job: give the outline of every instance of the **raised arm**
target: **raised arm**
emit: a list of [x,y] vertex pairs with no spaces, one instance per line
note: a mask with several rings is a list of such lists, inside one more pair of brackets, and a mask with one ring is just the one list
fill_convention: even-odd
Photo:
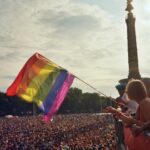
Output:
[[138,123],[140,122],[130,116],[128,116],[114,108],[110,106],[105,109],[107,113],[108,112],[109,112],[113,114],[118,118],[122,120],[122,121],[128,125],[136,124],[140,124]]

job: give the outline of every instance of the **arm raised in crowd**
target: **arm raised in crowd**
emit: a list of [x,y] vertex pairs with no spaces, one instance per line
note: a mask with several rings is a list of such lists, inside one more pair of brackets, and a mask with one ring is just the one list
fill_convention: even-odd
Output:
[[140,122],[132,117],[130,116],[125,115],[125,114],[120,111],[119,111],[116,109],[110,106],[106,108],[105,107],[105,111],[113,114],[118,118],[122,120],[122,121],[128,125],[136,124],[140,124]]

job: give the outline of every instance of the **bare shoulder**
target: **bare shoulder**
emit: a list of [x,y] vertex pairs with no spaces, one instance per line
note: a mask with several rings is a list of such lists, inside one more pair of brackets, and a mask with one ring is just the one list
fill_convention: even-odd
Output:
[[149,110],[150,112],[150,98],[146,97],[148,98],[146,98],[143,100],[142,100],[140,104],[139,104],[141,109],[144,111],[148,111]]
[[144,120],[147,120],[145,121],[150,120],[150,98],[145,98],[145,99],[141,101],[140,106],[140,110],[143,115]]

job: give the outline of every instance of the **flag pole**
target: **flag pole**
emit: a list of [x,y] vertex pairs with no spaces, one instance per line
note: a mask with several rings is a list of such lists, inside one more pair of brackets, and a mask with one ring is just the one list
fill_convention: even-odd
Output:
[[104,97],[108,98],[115,103],[117,103],[114,98],[110,97],[109,97],[103,93],[98,90],[94,87],[86,82],[80,78],[76,76],[75,75],[76,78],[91,88],[96,91],[98,91],[96,92],[100,95],[106,96]]
[[[100,95],[106,96],[104,97],[109,98],[109,100],[113,101],[116,105],[118,103],[113,99],[115,98],[109,97],[103,93],[98,90],[94,87],[86,82],[85,81],[71,73],[73,75],[74,75],[75,79],[76,78],[91,88],[96,91],[98,91],[96,92]],[[65,71],[71,72],[62,67],[50,60],[50,61],[62,69],[67,70]],[[46,59],[47,59],[47,58],[46,57]],[[49,60],[49,59],[48,58],[48,60]]]

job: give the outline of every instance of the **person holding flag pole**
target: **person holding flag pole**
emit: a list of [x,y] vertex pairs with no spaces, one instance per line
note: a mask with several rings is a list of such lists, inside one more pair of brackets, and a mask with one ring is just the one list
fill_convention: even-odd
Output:
[[126,87],[125,91],[128,96],[129,99],[133,100],[134,99],[139,105],[136,114],[135,118],[131,116],[125,115],[125,114],[110,106],[105,109],[105,111],[113,114],[124,122],[124,127],[125,143],[129,150],[146,150],[149,146],[150,148],[150,141],[149,134],[145,134],[146,130],[150,130],[150,99],[148,96],[148,94],[144,83],[140,80],[133,79],[129,81]]

